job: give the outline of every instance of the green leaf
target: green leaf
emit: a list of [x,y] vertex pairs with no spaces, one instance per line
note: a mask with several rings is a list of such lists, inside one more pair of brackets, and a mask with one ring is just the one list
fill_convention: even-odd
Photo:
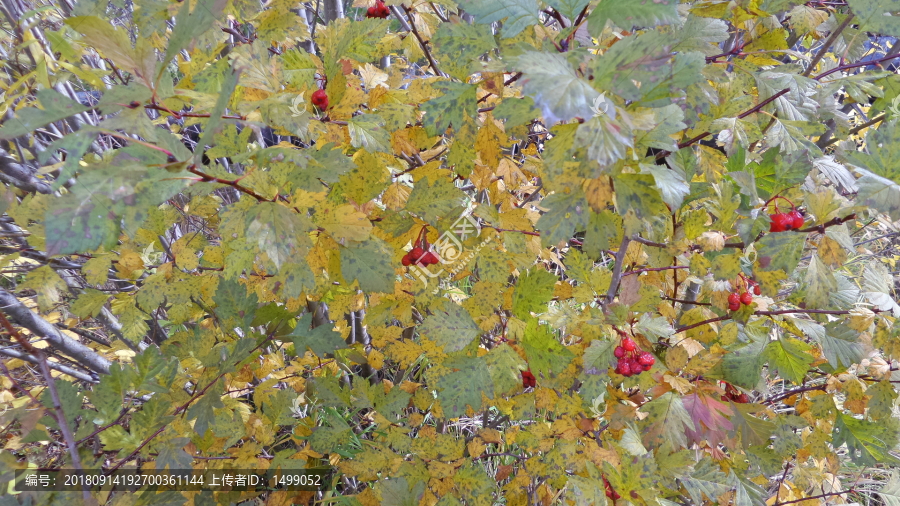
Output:
[[341,337],[340,333],[334,331],[332,326],[328,323],[312,328],[312,313],[307,313],[298,321],[296,327],[288,336],[294,344],[297,355],[301,357],[308,349],[318,356],[323,357],[327,354],[332,354],[336,349],[346,348],[346,343]]
[[352,147],[365,149],[370,152],[374,152],[378,151],[387,152],[391,152],[389,132],[384,129],[385,122],[378,114],[361,114],[351,118],[347,121]]
[[513,313],[522,320],[528,319],[531,313],[542,313],[547,311],[547,304],[553,296],[554,286],[558,278],[541,267],[530,271],[519,278],[513,297]]
[[530,319],[526,326],[524,339],[522,341],[530,368],[536,376],[540,373],[547,376],[551,373],[558,376],[574,358],[574,354],[563,346],[554,335],[554,331],[546,325],[540,325],[537,319]]
[[209,391],[192,404],[187,413],[187,420],[196,420],[193,426],[193,430],[201,437],[205,435],[207,430],[210,425],[215,423],[216,418],[214,410],[225,407],[219,395],[214,389],[210,389]]
[[846,443],[849,453],[848,457],[858,464],[867,465],[875,465],[881,463],[892,465],[897,465],[900,461],[889,453],[895,446],[897,442],[897,428],[890,426],[897,424],[876,423],[857,419],[850,415],[838,413],[834,427],[833,436],[833,444],[836,450]]
[[575,117],[589,118],[593,116],[591,109],[599,94],[586,80],[578,76],[564,54],[532,51],[527,51],[518,56],[516,68],[524,73],[520,81],[523,85],[523,93],[533,98],[536,106],[542,110],[543,116],[548,125],[561,121],[567,121]]
[[727,381],[735,385],[750,389],[757,387],[761,380],[761,373],[765,360],[763,354],[769,340],[766,328],[757,325],[745,327],[746,337],[749,342],[741,345],[723,357],[722,366],[724,377]]
[[603,210],[598,213],[589,210],[589,219],[585,231],[585,239],[583,245],[583,251],[595,260],[600,260],[603,251],[612,249],[621,243],[624,233],[623,225],[621,216],[609,210]]
[[890,477],[884,485],[877,493],[884,502],[886,506],[900,506],[900,473],[893,471],[890,476]]
[[436,310],[432,315],[427,317],[419,328],[419,332],[430,340],[443,347],[444,351],[450,353],[462,350],[478,337],[482,332],[469,314],[463,307],[453,303],[447,303],[444,310]]
[[814,359],[808,352],[812,348],[802,341],[787,337],[783,337],[778,340],[769,343],[764,352],[765,359],[769,361],[769,365],[778,372],[781,377],[798,384],[802,381]]
[[421,122],[429,136],[442,135],[446,129],[451,126],[457,131],[463,126],[465,116],[472,116],[476,114],[477,104],[476,94],[477,86],[463,83],[443,82],[432,85],[434,89],[441,91],[443,95],[421,104],[420,109],[426,113]]
[[253,321],[258,304],[257,294],[248,291],[246,287],[237,281],[229,279],[224,279],[219,281],[217,289],[213,299],[216,305],[216,316],[225,320],[224,323],[246,328]]
[[708,500],[715,502],[719,495],[727,491],[731,488],[728,482],[728,477],[718,467],[712,460],[703,459],[698,463],[693,472],[688,475],[679,478],[695,504],[702,504],[705,496]]
[[309,438],[310,446],[316,451],[322,453],[330,453],[345,444],[353,434],[351,427],[332,407],[325,410],[325,419],[328,426],[320,426],[315,428]]
[[369,292],[378,292],[393,293],[394,289],[395,274],[392,264],[392,257],[391,250],[385,242],[375,236],[364,242],[351,242],[346,246],[340,248],[341,264],[341,271],[344,278],[349,284],[358,280],[360,289]]
[[792,273],[799,263],[806,240],[806,234],[788,231],[784,232],[768,233],[757,242],[757,265],[764,271],[780,270],[788,274]]
[[606,20],[612,20],[615,25],[624,30],[631,30],[633,26],[648,27],[679,22],[677,8],[678,2],[671,0],[662,0],[658,1],[644,0],[637,2],[625,0],[603,0],[592,12],[588,19],[588,25],[592,35],[599,36],[606,24]]
[[441,64],[441,69],[457,79],[464,80],[475,71],[475,62],[477,58],[495,47],[495,42],[489,26],[479,25],[472,25],[461,22],[446,22],[440,24],[431,41],[436,50],[436,55]]
[[534,101],[531,97],[516,98],[510,97],[506,97],[492,112],[493,117],[504,121],[507,129],[511,127],[527,124],[534,119],[539,113]]
[[587,224],[588,215],[590,211],[583,191],[579,188],[569,193],[556,193],[544,198],[541,202],[541,206],[550,209],[542,215],[535,226],[541,233],[541,242],[546,248],[571,239],[576,231],[584,230]]
[[414,486],[410,487],[405,477],[400,476],[387,479],[379,480],[377,490],[381,499],[381,504],[392,506],[417,506],[424,493],[426,483],[422,481],[417,482]]
[[[463,204],[465,196],[453,183],[444,178],[436,178],[432,180],[427,177],[416,183],[408,199],[406,209],[433,225],[437,224],[438,219],[445,218],[450,212]],[[455,220],[458,216],[452,216],[451,219]]]
[[552,7],[558,12],[569,19],[575,19],[590,2],[589,0],[546,0],[546,3]]
[[751,415],[761,410],[758,405],[732,403],[732,408],[735,414],[731,419],[734,426],[735,431],[741,435],[741,443],[745,450],[754,445],[767,445],[772,434],[776,428],[774,423]]
[[900,220],[900,184],[886,178],[877,175],[864,169],[856,169],[863,176],[857,180],[858,189],[857,200],[862,204],[871,207],[888,215],[895,220]]
[[634,147],[631,127],[623,121],[617,121],[608,114],[600,114],[593,117],[578,126],[575,139],[575,146],[585,148],[588,159],[596,162],[602,167],[608,166],[625,157],[628,148]]
[[804,334],[819,344],[825,357],[832,368],[836,371],[842,371],[859,362],[864,358],[864,351],[859,339],[859,333],[840,322],[832,322],[824,326],[816,322],[799,318],[791,320]]
[[110,294],[91,288],[86,288],[84,292],[72,303],[70,308],[73,314],[81,318],[96,317],[110,297]]
[[889,0],[849,0],[849,5],[852,11],[856,16],[856,20],[864,30],[890,36],[900,36],[900,10],[896,4]]
[[467,406],[471,406],[473,410],[477,412],[481,410],[483,393],[489,398],[493,398],[493,388],[491,378],[483,357],[479,358],[467,358],[454,364],[458,370],[440,377],[435,381],[435,385],[438,390],[437,397],[444,412],[445,418],[457,418],[466,414]]
[[226,0],[199,0],[193,3],[193,10],[191,10],[191,2],[184,2],[175,20],[175,25],[167,45],[165,56],[161,65],[161,72],[175,56],[193,40],[212,28],[215,20],[219,18],[227,2]]
[[528,26],[540,23],[538,4],[536,0],[456,0],[460,7],[466,12],[474,16],[478,24],[488,24],[498,21],[505,20],[502,27],[502,37],[507,38],[514,37]]
[[680,396],[672,392],[668,392],[641,406],[641,411],[649,415],[643,422],[646,426],[643,432],[645,436],[644,441],[653,446],[659,446],[665,443],[670,443],[675,447],[686,448],[688,444],[685,429],[695,430],[695,425],[690,415],[685,408]]

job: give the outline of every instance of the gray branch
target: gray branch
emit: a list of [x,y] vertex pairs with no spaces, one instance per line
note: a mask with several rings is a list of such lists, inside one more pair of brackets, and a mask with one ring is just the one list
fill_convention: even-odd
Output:
[[[48,366],[52,369],[86,382],[97,383],[98,381],[89,374],[55,362],[48,361]],[[0,348],[0,354],[13,358],[19,359],[36,365],[39,365],[39,360],[33,356],[20,351],[8,348]]]
[[29,168],[13,159],[7,151],[0,149],[0,173],[8,177],[2,178],[8,183],[28,192],[35,192],[45,194],[51,193],[51,186],[48,184],[37,179]]
[[37,336],[45,338],[55,349],[95,372],[103,374],[109,374],[110,361],[88,347],[64,334],[52,324],[48,322],[34,313],[18,300],[16,296],[6,290],[0,289],[0,307],[11,319]]

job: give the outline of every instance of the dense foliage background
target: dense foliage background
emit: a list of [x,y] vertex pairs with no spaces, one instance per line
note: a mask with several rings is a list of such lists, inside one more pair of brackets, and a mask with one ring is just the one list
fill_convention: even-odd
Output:
[[[0,355],[1,504],[234,504],[586,504],[779,506],[854,503],[900,505],[898,436],[900,168],[899,6],[891,0],[652,0],[460,0],[368,2],[259,0],[3,0],[0,15],[0,212]],[[8,486],[13,470],[34,467],[117,469],[307,468],[331,465],[337,470],[324,491],[297,493],[16,493]]]

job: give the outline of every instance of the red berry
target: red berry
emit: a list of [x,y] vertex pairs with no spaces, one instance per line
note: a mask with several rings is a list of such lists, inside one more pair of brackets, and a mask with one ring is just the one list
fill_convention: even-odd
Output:
[[624,357],[625,353],[624,347],[620,346],[616,346],[614,350],[614,355],[616,358],[620,358]]
[[412,262],[414,263],[418,263],[420,259],[425,253],[424,249],[418,246],[414,248],[408,253]]
[[737,303],[729,303],[729,307],[728,305],[730,311],[736,311],[740,309],[740,304],[739,302]]
[[430,252],[430,261],[432,265],[440,263],[440,260],[437,254],[433,252]]
[[752,303],[753,297],[749,292],[743,292],[740,296],[740,302],[745,305],[749,305]]
[[803,227],[805,219],[801,213],[796,210],[794,210],[788,214],[792,221],[791,225],[793,229],[799,229]]
[[793,218],[787,213],[776,213],[771,216],[772,222],[770,226],[770,232],[778,232],[790,230],[793,228]]
[[312,94],[311,99],[312,104],[322,110],[327,109],[329,101],[328,100],[328,96],[325,90],[319,89]]
[[639,361],[637,358],[633,358],[629,359],[630,367],[631,365],[632,374],[638,374],[642,371],[643,367],[643,366]]
[[626,377],[632,375],[630,360],[624,359],[619,361],[616,370],[617,373]]
[[404,266],[408,266],[412,264],[411,260],[409,256],[409,254],[407,254],[403,256],[402,261],[402,265]]
[[754,285],[753,289],[753,293],[758,296],[759,295],[761,295],[761,289],[759,285]]
[[731,293],[728,297],[728,301],[729,305],[739,304],[740,300],[739,294],[735,293]]
[[536,387],[536,379],[534,375],[529,371],[521,371],[521,374],[523,382],[523,388]]
[[740,403],[749,403],[749,398],[747,394],[743,393],[740,394],[740,395],[735,398],[735,402]]
[[436,256],[433,252],[425,252],[420,258],[418,263],[425,265],[431,265],[439,263],[439,261]]
[[638,358],[640,365],[645,366],[652,366],[655,362],[655,357],[648,352],[642,352]]
[[652,365],[644,365],[643,368],[644,371],[650,371],[652,369]]
[[636,349],[636,345],[634,341],[630,338],[627,337],[623,339],[621,344],[622,348],[626,351],[633,351]]

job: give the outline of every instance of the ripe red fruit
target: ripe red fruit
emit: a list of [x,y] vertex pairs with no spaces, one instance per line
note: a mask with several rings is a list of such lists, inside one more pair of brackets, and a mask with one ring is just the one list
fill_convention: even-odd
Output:
[[621,345],[624,350],[630,352],[635,350],[636,349],[636,345],[634,341],[630,338],[626,337],[622,341]]
[[523,382],[523,388],[533,387],[537,386],[536,385],[536,379],[534,375],[529,371],[521,371],[521,374]]
[[626,377],[631,375],[632,371],[630,361],[626,359],[623,359],[618,362],[616,370],[617,373]]
[[759,285],[754,285],[753,289],[753,293],[758,296],[759,295],[761,295],[761,289]]
[[423,254],[418,263],[425,265],[433,265],[439,263],[437,256],[432,252],[427,252]]
[[740,302],[736,302],[738,303],[729,303],[729,305],[728,307],[730,311],[736,311],[740,309]]
[[729,305],[739,304],[740,302],[740,298],[738,294],[736,293],[731,293],[728,297],[728,301]]
[[776,213],[771,216],[770,232],[778,232],[790,230],[793,228],[793,218],[787,213]]
[[624,347],[620,346],[616,346],[614,350],[614,355],[616,358],[620,358],[624,357],[625,353]]
[[630,358],[629,361],[632,372],[632,374],[638,374],[643,371],[643,366],[639,361],[637,358]]
[[312,104],[322,110],[328,109],[329,100],[328,102],[328,96],[325,90],[319,89],[312,93],[311,100]]
[[791,224],[793,229],[798,229],[802,228],[805,220],[802,214],[798,210],[794,210],[787,214],[792,220]]
[[408,254],[410,258],[413,263],[418,263],[419,260],[425,253],[424,249],[418,246],[413,248]]
[[650,371],[652,369],[652,365],[644,365],[643,368],[644,371]]
[[743,292],[740,296],[740,302],[745,305],[749,305],[752,303],[753,297],[749,292]]
[[385,6],[384,2],[380,0],[376,0],[375,6],[369,7],[367,11],[366,18],[387,18],[389,14],[389,9]]
[[655,362],[655,357],[648,352],[642,352],[638,358],[640,365],[645,366],[652,366]]
[[411,260],[409,256],[409,254],[407,254],[403,256],[402,261],[402,265],[404,266],[408,266],[412,264]]

